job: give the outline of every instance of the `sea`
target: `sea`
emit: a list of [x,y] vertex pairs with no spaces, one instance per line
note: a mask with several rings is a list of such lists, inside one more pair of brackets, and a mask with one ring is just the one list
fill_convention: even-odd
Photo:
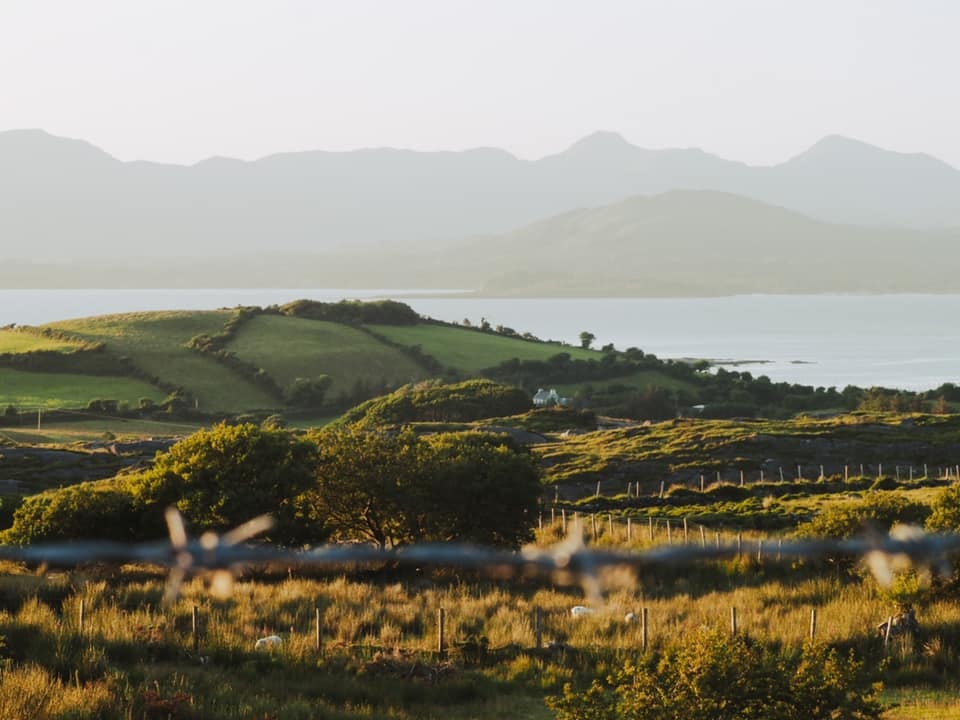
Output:
[[361,289],[248,289],[0,290],[0,324],[38,325],[66,319],[132,311],[231,308],[240,305],[274,305],[302,298],[326,301],[393,298],[407,303],[420,314],[451,322],[488,323],[578,346],[581,331],[595,335],[594,348],[610,344],[620,350],[635,346],[660,358],[704,358],[723,363],[727,368],[768,376],[771,380],[842,389],[847,385],[927,390],[947,382],[960,384],[960,335],[952,324],[960,315],[960,295],[918,294],[874,295],[836,294],[804,295],[743,295],[703,298],[485,298],[454,290]]

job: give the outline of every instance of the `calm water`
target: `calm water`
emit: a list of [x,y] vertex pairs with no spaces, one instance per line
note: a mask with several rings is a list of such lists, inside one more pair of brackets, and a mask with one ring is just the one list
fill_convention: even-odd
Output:
[[202,290],[0,290],[0,323],[39,324],[70,318],[118,312],[167,309],[211,309],[244,305],[271,305],[305,297],[327,301],[349,298],[393,297],[405,301],[422,314],[449,321],[491,322],[542,337],[577,344],[580,331],[587,330],[596,335],[596,347],[611,342],[619,349],[635,346],[661,357],[695,357],[768,361],[762,364],[740,366],[756,375],[818,386],[875,385],[924,390],[948,382],[960,383],[960,336],[951,330],[953,319],[960,316],[960,295],[890,295],[738,296],[718,298],[622,299],[487,299],[425,295],[402,290],[338,290],[206,289]]

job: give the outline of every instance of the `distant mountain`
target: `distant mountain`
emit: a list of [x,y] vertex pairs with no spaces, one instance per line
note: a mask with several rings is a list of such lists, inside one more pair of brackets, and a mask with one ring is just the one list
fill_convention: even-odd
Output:
[[440,272],[452,281],[484,278],[479,284],[485,293],[511,295],[635,295],[707,295],[743,293],[882,292],[960,292],[960,230],[926,230],[903,228],[876,228],[826,223],[795,212],[736,195],[712,191],[673,191],[651,197],[640,196],[602,207],[573,211],[526,226],[506,235],[478,239],[437,261],[448,263]]
[[462,288],[502,296],[692,296],[752,293],[860,292],[865,293],[960,292],[960,231],[867,227],[820,222],[796,212],[732,194],[713,191],[672,191],[654,196],[636,196],[609,205],[566,212],[504,234],[480,236],[417,250],[390,248],[374,251],[361,247],[320,254],[269,253],[196,258],[189,262],[160,258],[134,265],[117,260],[112,262],[47,265],[35,263],[0,264],[0,287],[37,287],[42,278],[59,280],[47,286],[86,287],[273,287]]
[[248,162],[215,157],[192,166],[119,161],[86,142],[55,137],[36,129],[0,132],[0,262],[15,259],[51,262],[64,259],[128,264],[138,258],[167,258],[186,272],[194,258],[280,252],[336,255],[361,247],[411,251],[448,245],[449,239],[501,233],[565,211],[608,204],[636,194],[650,195],[677,189],[709,189],[735,193],[834,222],[921,227],[960,227],[960,172],[930,156],[892,153],[849,139],[829,136],[796,158],[772,167],[752,167],[693,149],[647,150],[631,145],[616,133],[597,133],[580,140],[564,152],[535,161],[523,161],[501,150],[485,148],[459,152],[418,152],[389,149],[279,154]]

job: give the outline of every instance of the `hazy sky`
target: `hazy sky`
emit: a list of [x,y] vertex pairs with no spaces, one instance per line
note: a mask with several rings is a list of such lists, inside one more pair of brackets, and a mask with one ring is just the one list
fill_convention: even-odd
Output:
[[841,133],[894,150],[929,152],[960,168],[960,3],[949,0],[643,0],[390,0],[288,1],[0,0],[0,130],[36,126],[55,134],[86,139],[122,159],[193,162],[213,154],[252,158],[279,151],[387,146],[435,150],[497,145],[528,159],[559,151],[594,129],[614,130],[644,147],[700,147],[728,158],[759,164],[783,161],[827,134]]

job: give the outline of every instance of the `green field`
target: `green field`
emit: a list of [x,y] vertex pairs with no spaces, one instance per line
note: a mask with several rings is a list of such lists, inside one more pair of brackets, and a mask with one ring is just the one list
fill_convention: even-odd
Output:
[[109,435],[119,441],[140,439],[148,437],[164,437],[192,434],[203,426],[199,423],[193,423],[180,420],[153,420],[130,418],[93,418],[67,422],[48,422],[42,419],[40,431],[37,430],[35,421],[30,425],[0,427],[0,442],[16,445],[64,445],[100,441]]
[[219,334],[231,311],[178,312],[170,311],[113,315],[55,323],[50,326],[64,330],[87,339],[105,342],[108,350],[118,355],[130,357],[134,364],[164,381],[182,386],[199,400],[199,410],[211,411],[239,412],[254,408],[272,408],[277,402],[261,389],[225,368],[212,358],[200,355],[184,347],[185,343],[198,334]]
[[68,341],[46,337],[28,332],[5,328],[0,330],[0,354],[11,354],[38,351],[52,351],[68,353],[77,350],[78,345]]
[[83,408],[93,399],[111,399],[136,407],[140,398],[149,398],[157,402],[163,399],[164,393],[157,388],[145,382],[131,378],[60,373],[31,372],[0,367],[0,406],[12,405],[20,409],[51,408]]
[[581,388],[587,385],[591,385],[598,389],[613,385],[619,385],[641,389],[651,386],[655,386],[675,390],[680,390],[696,394],[698,388],[691,383],[675,378],[654,370],[642,370],[632,374],[621,377],[577,383],[561,384],[554,386],[560,395],[572,396]]
[[463,328],[426,324],[412,326],[394,326],[372,325],[370,329],[394,342],[407,346],[419,345],[424,353],[432,356],[444,365],[465,372],[474,372],[497,365],[506,360],[517,358],[524,360],[546,360],[559,353],[568,353],[574,359],[599,359],[602,354],[596,351],[550,343],[539,343]]
[[326,374],[333,380],[330,392],[349,391],[355,382],[378,383],[385,379],[389,385],[401,385],[426,378],[424,370],[403,353],[378,341],[366,333],[351,327],[337,323],[273,315],[260,315],[245,323],[226,347],[240,358],[263,368],[284,388],[299,378],[311,378]]

